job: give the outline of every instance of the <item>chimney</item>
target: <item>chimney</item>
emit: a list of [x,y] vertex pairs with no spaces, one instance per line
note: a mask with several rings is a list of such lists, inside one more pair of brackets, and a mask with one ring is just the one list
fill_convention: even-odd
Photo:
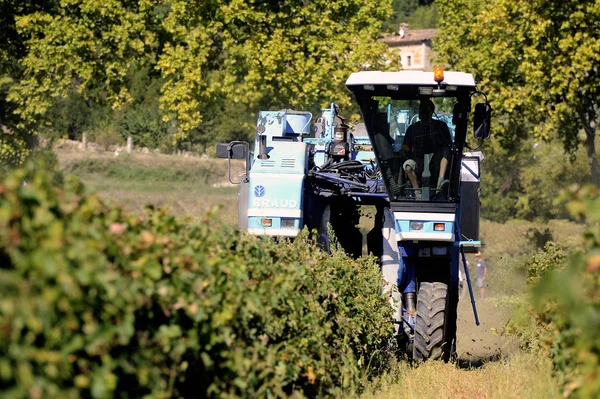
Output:
[[401,23],[400,24],[399,31],[399,35],[401,38],[405,37],[408,33],[408,24],[404,22],[403,22]]

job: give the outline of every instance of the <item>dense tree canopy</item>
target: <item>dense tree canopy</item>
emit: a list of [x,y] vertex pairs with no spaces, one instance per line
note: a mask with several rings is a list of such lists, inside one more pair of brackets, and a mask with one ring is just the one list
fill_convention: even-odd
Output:
[[[203,149],[215,142],[247,138],[252,129],[255,110],[291,107],[314,111],[334,100],[347,112],[351,99],[343,84],[349,73],[363,69],[385,69],[385,47],[378,39],[384,21],[395,30],[399,21],[409,21],[409,29],[438,24],[441,31],[434,43],[440,61],[454,69],[472,72],[494,106],[495,138],[487,150],[483,200],[486,216],[500,221],[510,217],[547,218],[564,215],[560,209],[551,209],[552,195],[538,195],[553,180],[566,184],[590,178],[598,184],[600,175],[594,142],[598,113],[600,4],[581,0],[561,2],[490,0],[425,1],[409,0],[364,1],[352,0],[307,0],[271,1],[213,0],[198,2],[179,0],[115,0],[105,1],[79,0],[31,1],[0,0],[0,19],[4,28],[0,49],[0,160],[14,162],[22,159],[33,132],[77,139],[86,131],[93,140],[122,142],[125,136],[133,136],[137,145],[164,149]],[[573,157],[587,158],[589,172],[582,171],[582,161],[569,165],[556,146],[560,141]],[[555,142],[535,149],[532,139]],[[557,164],[541,162],[545,156],[556,160]]]
[[[434,44],[440,61],[460,70],[472,71],[491,100],[501,125],[499,131],[504,135],[514,135],[521,131],[523,126],[532,126],[537,138],[546,140],[561,139],[567,150],[574,154],[581,141],[585,146],[593,183],[600,185],[600,169],[594,144],[600,97],[600,3],[581,0],[554,2],[539,0],[438,0],[441,31]],[[514,139],[505,137],[509,141]]]
[[393,12],[392,16],[385,22],[384,27],[387,31],[398,31],[400,23],[407,23],[410,29],[416,29],[437,28],[438,16],[437,6],[433,0],[393,0],[392,4]]
[[335,100],[343,106],[350,103],[349,93],[344,89],[344,81],[351,72],[363,69],[383,69],[385,45],[377,40],[382,24],[391,14],[391,1],[335,0],[244,1],[240,0],[191,2],[186,0],[167,0],[158,4],[150,0],[61,0],[55,12],[40,11],[18,16],[17,27],[29,50],[21,60],[25,73],[19,83],[13,86],[8,98],[17,105],[22,128],[34,127],[58,99],[66,97],[73,89],[87,99],[107,104],[116,109],[133,101],[126,77],[133,66],[152,66],[162,82],[160,101],[164,119],[176,126],[179,139],[183,139],[204,120],[205,114],[215,104],[235,104],[252,109],[258,107],[307,107]]
[[18,34],[15,20],[18,16],[36,12],[53,12],[57,6],[57,1],[51,0],[30,0],[26,1],[16,0],[0,0],[0,125],[0,161],[4,164],[14,164],[19,162],[27,152],[28,141],[30,137],[26,131],[19,131],[16,127],[19,121],[19,117],[13,113],[17,104],[7,101],[7,95],[15,83],[19,81],[23,71],[20,61],[27,53],[27,48],[22,37]]

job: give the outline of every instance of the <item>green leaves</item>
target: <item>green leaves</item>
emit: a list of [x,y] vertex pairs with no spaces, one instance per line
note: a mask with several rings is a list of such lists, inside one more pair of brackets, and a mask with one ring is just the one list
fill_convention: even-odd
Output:
[[29,166],[11,173],[0,186],[0,278],[3,295],[0,300],[0,395],[15,392],[21,397],[35,390],[39,397],[111,396],[201,397],[284,397],[295,391],[307,395],[341,395],[360,386],[367,366],[378,371],[385,357],[384,349],[392,332],[391,309],[381,294],[381,277],[374,259],[352,260],[339,253],[329,256],[319,251],[305,234],[291,244],[241,235],[209,219],[201,225],[187,226],[161,210],[149,210],[135,217],[104,205],[95,194],[86,194],[82,185],[74,181],[54,187],[51,173]]
[[[450,63],[453,68],[474,73],[481,89],[486,92],[494,110],[518,124],[526,127],[528,135],[544,140],[560,139],[572,154],[582,141],[577,135],[582,128],[587,136],[585,142],[591,173],[591,181],[600,185],[600,167],[595,156],[594,140],[596,132],[595,123],[600,96],[600,40],[597,33],[600,28],[600,6],[596,3],[582,0],[563,2],[494,0],[486,2],[478,0],[463,0],[458,2],[450,1],[439,1],[440,13],[446,17],[440,21],[441,30],[434,44],[441,63]],[[499,124],[494,130],[502,135],[513,135],[517,132]]]
[[[335,100],[343,107],[349,106],[352,99],[343,84],[351,72],[366,69],[386,69],[383,54],[387,48],[378,39],[382,23],[391,14],[391,0],[380,1],[338,0],[254,2],[235,1],[225,2],[215,0],[196,2],[169,0],[158,5],[148,0],[124,1],[62,0],[53,12],[23,13],[17,17],[17,28],[26,45],[27,53],[20,61],[23,71],[23,77],[11,87],[7,99],[17,105],[20,128],[37,131],[42,126],[55,124],[47,116],[51,107],[74,91],[88,100],[120,109],[133,100],[127,76],[132,67],[149,66],[159,74],[162,85],[160,100],[163,122],[169,122],[175,129],[172,140],[181,143],[206,120],[216,101],[223,110],[229,110],[232,104],[246,110],[276,107],[318,108]],[[0,148],[6,158],[19,157],[15,143],[8,142]]]
[[[118,108],[132,100],[126,86],[126,73],[134,62],[143,63],[153,58],[145,56],[155,50],[158,45],[156,40],[155,17],[151,2],[141,0],[137,2],[98,2],[82,0],[65,1],[44,8],[30,5],[23,10],[10,10],[15,12],[16,28],[25,51],[12,61],[19,64],[19,75],[6,94],[6,99],[14,109],[13,122],[10,127],[16,136],[25,141],[28,134],[37,133],[55,122],[47,116],[50,108],[71,93],[77,93],[86,99]],[[0,153],[0,160],[4,162],[17,158],[17,163],[25,158],[18,153],[22,147],[16,142],[9,141],[0,148],[7,148],[4,153]]]
[[389,2],[363,2],[346,0],[334,2],[318,1],[312,2],[296,1],[261,3],[234,1],[227,4],[218,3],[192,7],[174,2],[172,12],[165,22],[165,27],[177,41],[167,44],[157,66],[166,80],[161,101],[163,108],[176,117],[183,132],[187,131],[198,125],[202,119],[202,107],[216,96],[224,96],[229,101],[255,109],[259,105],[270,106],[309,107],[326,104],[334,98],[345,107],[351,103],[343,84],[351,72],[367,68],[374,69],[385,67],[381,56],[386,47],[377,41],[380,25],[389,13]]
[[560,245],[549,242],[544,249],[532,254],[532,258],[526,263],[528,278],[533,287],[533,302],[536,314],[536,320],[543,328],[539,340],[553,360],[555,375],[562,386],[564,397],[583,398],[597,397],[600,392],[600,383],[597,372],[600,362],[597,355],[600,348],[600,339],[597,333],[600,328],[600,241],[599,217],[596,210],[600,203],[597,186],[574,187],[564,196],[570,199],[568,207],[574,217],[583,218],[588,222],[584,235],[586,252],[572,251],[568,255]]

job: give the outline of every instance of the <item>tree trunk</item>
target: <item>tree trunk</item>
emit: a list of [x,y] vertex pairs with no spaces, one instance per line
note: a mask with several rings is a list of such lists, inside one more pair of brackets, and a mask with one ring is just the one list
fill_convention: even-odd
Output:
[[593,106],[591,104],[587,106],[584,106],[578,110],[579,117],[586,135],[584,143],[586,149],[591,175],[591,182],[600,188],[600,164],[597,157],[595,144],[596,130],[596,113]]

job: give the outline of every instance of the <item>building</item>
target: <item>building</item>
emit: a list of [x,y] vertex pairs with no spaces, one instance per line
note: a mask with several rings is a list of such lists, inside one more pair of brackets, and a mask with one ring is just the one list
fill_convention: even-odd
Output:
[[408,24],[401,24],[399,32],[392,35],[386,36],[380,40],[388,45],[392,53],[398,52],[398,58],[393,58],[391,62],[397,62],[402,70],[412,70],[431,71],[432,67],[430,61],[430,57],[432,53],[432,40],[438,32],[438,29],[408,30]]

